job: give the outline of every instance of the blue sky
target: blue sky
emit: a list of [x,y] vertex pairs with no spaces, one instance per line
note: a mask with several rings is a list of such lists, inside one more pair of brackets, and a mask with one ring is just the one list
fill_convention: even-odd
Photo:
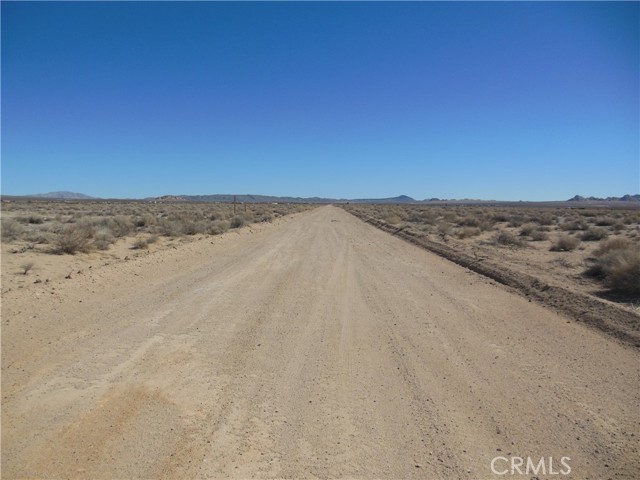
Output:
[[142,197],[169,194],[243,193],[354,198],[396,196],[535,200],[568,198],[574,194],[606,196],[640,192],[640,6],[639,2],[501,3],[306,3],[15,2],[2,1],[2,193],[17,195],[64,189],[104,197]]

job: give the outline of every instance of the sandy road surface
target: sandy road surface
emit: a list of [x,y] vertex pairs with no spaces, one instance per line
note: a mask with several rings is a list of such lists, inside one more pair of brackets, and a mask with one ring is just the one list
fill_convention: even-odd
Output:
[[228,234],[185,251],[152,257],[88,280],[72,279],[53,292],[19,296],[15,291],[4,296],[2,327],[2,477],[111,478],[281,477],[296,478],[491,478],[490,462],[495,456],[550,457],[571,457],[572,478],[631,478],[640,476],[640,384],[637,351],[502,289],[488,280],[378,230],[335,207],[322,207],[250,234]]

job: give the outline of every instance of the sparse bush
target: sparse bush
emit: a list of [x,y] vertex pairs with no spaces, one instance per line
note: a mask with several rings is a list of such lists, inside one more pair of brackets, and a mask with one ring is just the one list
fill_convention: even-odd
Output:
[[437,228],[440,235],[451,235],[453,229],[452,225],[446,222],[440,222],[437,224]]
[[147,240],[142,238],[137,238],[134,242],[131,248],[134,249],[147,249],[149,244]]
[[583,220],[567,220],[560,225],[561,230],[569,231],[586,230],[588,227],[587,223]]
[[216,235],[224,233],[229,230],[230,226],[229,222],[224,220],[216,220],[208,227],[207,232],[212,235]]
[[28,241],[34,244],[47,244],[51,242],[52,238],[51,234],[45,231],[35,230],[37,231],[31,231],[26,233],[25,238]]
[[110,245],[114,243],[115,239],[111,233],[109,229],[101,229],[95,233],[93,242],[95,247],[99,250],[107,250]]
[[246,221],[244,217],[239,215],[235,215],[231,220],[230,224],[230,228],[238,228],[243,227],[246,223]]
[[1,221],[1,237],[3,241],[11,241],[16,239],[22,234],[24,230],[23,226],[16,221],[12,219],[8,218],[3,218]]
[[532,241],[543,241],[548,239],[548,234],[544,231],[540,230],[536,230],[531,233],[530,237]]
[[505,213],[496,213],[491,217],[494,222],[499,223],[507,222],[509,219],[508,215]]
[[519,227],[529,220],[525,217],[521,215],[513,215],[509,221],[508,226],[513,227]]
[[456,235],[460,239],[468,238],[479,235],[482,231],[477,227],[464,227],[464,228],[458,231]]
[[582,233],[580,237],[582,241],[598,241],[604,239],[609,235],[605,229],[601,228],[594,227],[587,230]]
[[78,252],[87,252],[90,248],[90,241],[92,238],[94,233],[92,228],[87,225],[68,225],[56,236],[54,243],[57,254],[58,253],[74,254]]
[[550,248],[551,251],[564,252],[572,251],[576,249],[580,243],[580,239],[566,235],[561,235],[556,241]]
[[610,217],[597,217],[594,222],[596,226],[611,226],[615,223],[615,219],[614,219]]
[[600,257],[605,255],[615,250],[623,250],[631,246],[631,242],[625,238],[621,237],[617,237],[605,241],[601,241],[597,249],[592,253],[596,257]]
[[34,262],[26,262],[22,264],[21,263],[21,267],[23,275],[27,275],[29,271],[33,268],[34,264]]
[[118,238],[123,237],[129,234],[134,228],[133,221],[129,218],[123,215],[117,215],[108,219],[108,227],[114,236]]
[[500,245],[509,246],[521,246],[524,244],[523,241],[511,233],[506,231],[500,231],[496,236],[493,242]]
[[[384,216],[383,215],[383,220],[387,223],[389,224],[396,225],[402,222],[402,220],[399,215],[393,214],[388,214]],[[232,226],[232,228],[236,228],[233,225]]]
[[617,251],[616,253],[611,254],[605,267],[605,284],[613,290],[628,294],[636,295],[640,295],[640,248],[635,247]]
[[614,242],[612,240],[596,251],[598,255],[591,265],[585,272],[586,275],[602,279],[606,285],[613,290],[623,293],[636,295],[640,294],[640,249],[637,245],[621,242]]
[[186,221],[183,226],[183,230],[184,234],[189,235],[195,235],[200,233],[204,233],[206,230],[206,225],[204,222],[196,221]]
[[159,225],[159,233],[164,236],[173,237],[177,237],[183,235],[183,226],[181,222],[174,220],[168,220],[163,218]]
[[521,226],[519,233],[520,236],[530,236],[534,231],[537,227],[534,223],[528,223]]
[[540,215],[533,219],[535,223],[539,224],[537,225],[547,226],[551,225],[555,222],[555,218],[552,214],[548,213],[543,213],[545,214]]
[[21,223],[28,224],[42,224],[45,220],[40,216],[36,214],[31,214],[27,216],[22,216],[16,217],[16,220]]

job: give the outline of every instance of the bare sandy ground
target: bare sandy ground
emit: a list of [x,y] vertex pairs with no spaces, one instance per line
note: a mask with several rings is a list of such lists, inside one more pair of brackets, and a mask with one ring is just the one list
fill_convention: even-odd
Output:
[[66,478],[267,478],[492,478],[491,461],[495,456],[546,457],[570,457],[571,478],[638,478],[640,474],[640,381],[638,351],[499,287],[491,281],[377,229],[335,207],[323,207],[250,232],[228,234],[141,257],[88,274],[4,293],[2,309],[2,476]]

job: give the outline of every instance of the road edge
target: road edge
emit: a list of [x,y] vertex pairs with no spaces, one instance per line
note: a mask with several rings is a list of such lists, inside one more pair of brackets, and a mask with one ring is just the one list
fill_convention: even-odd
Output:
[[571,291],[561,287],[550,285],[533,276],[513,271],[484,259],[479,259],[465,254],[445,245],[421,237],[380,220],[343,209],[366,223],[431,252],[445,259],[498,282],[524,297],[550,308],[578,322],[599,330],[617,339],[625,345],[640,348],[640,316],[582,293]]

